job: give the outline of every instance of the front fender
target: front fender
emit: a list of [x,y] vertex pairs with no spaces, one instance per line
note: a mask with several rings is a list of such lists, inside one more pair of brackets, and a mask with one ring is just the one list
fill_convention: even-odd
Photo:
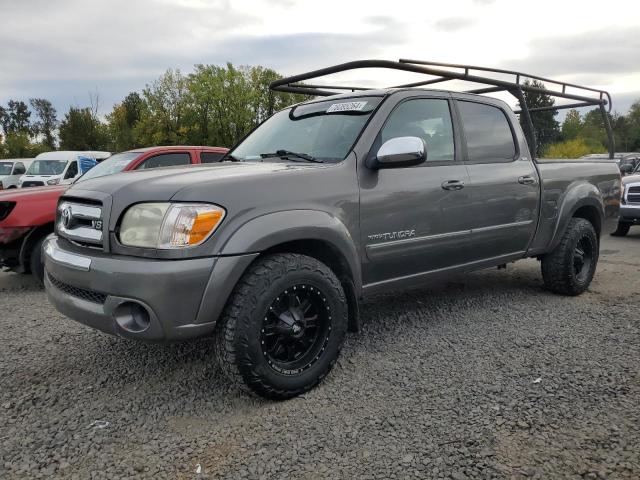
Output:
[[361,283],[361,274],[357,243],[347,227],[339,218],[323,211],[305,209],[284,211],[267,214],[253,219],[245,223],[233,233],[220,250],[220,255],[240,255],[264,251],[284,243],[300,240],[319,240],[329,244],[340,253],[349,266],[356,289],[359,291]]

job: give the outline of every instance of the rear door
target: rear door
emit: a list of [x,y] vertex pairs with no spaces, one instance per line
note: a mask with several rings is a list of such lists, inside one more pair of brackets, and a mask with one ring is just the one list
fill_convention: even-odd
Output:
[[374,155],[385,141],[395,137],[414,136],[422,138],[427,146],[427,161],[419,166],[401,168],[372,170],[363,166],[359,169],[361,204],[360,218],[362,242],[364,246],[363,271],[364,283],[370,286],[391,282],[464,263],[468,260],[471,216],[469,194],[466,187],[469,182],[467,170],[459,154],[459,139],[453,120],[451,100],[447,98],[410,97],[400,102],[392,110],[373,144],[370,155]]
[[473,201],[472,241],[475,260],[479,261],[525,252],[534,233],[538,216],[539,180],[537,172],[525,149],[520,146],[516,132],[515,117],[496,105],[460,99],[456,102],[464,133],[465,159],[471,181],[468,191]]

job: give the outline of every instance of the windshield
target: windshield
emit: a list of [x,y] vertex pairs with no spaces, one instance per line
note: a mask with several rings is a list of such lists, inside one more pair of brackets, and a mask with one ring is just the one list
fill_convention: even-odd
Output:
[[12,171],[13,164],[10,162],[0,162],[0,175],[10,175]]
[[299,156],[283,154],[286,152],[294,152],[311,157],[319,161],[338,162],[345,158],[373,111],[382,101],[383,97],[360,97],[348,99],[337,99],[300,105],[277,113],[267,120],[253,132],[229,154],[234,158],[242,161],[261,160],[267,154],[278,154],[272,156],[283,157],[298,161],[305,160]]
[[69,160],[35,160],[28,169],[26,173],[28,175],[60,175],[63,173],[66,166]]
[[122,171],[134,160],[141,154],[138,152],[125,152],[123,153],[115,154],[95,166],[89,170],[77,180],[78,182],[90,179],[118,173]]

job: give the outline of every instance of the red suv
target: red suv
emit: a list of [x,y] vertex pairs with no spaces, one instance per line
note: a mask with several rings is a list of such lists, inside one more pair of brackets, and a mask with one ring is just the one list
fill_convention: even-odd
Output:
[[[40,187],[0,192],[0,266],[19,272],[31,273],[42,282],[44,273],[41,255],[41,246],[45,237],[53,231],[58,199],[70,185],[49,187]],[[213,163],[221,160],[229,149],[221,147],[184,146],[168,146],[137,149],[116,154],[106,159],[78,178],[75,182],[81,182],[87,179],[133,170],[149,169],[179,165]]]

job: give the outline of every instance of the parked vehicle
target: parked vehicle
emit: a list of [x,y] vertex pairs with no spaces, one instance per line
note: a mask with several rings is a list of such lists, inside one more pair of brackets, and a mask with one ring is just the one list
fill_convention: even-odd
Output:
[[[44,273],[40,247],[45,237],[53,232],[57,201],[69,186],[64,184],[56,186],[24,189],[7,192],[0,192],[0,266],[20,272],[31,272],[42,282]],[[218,162],[229,149],[217,147],[204,147],[174,146],[138,149],[113,155],[88,171],[76,181],[79,185],[87,180],[113,174],[119,172],[140,169],[149,169],[169,166]]]
[[640,225],[640,161],[636,166],[634,170],[628,170],[628,174],[623,177],[622,182],[620,214],[617,229],[611,234],[615,236],[625,236],[633,225]]
[[[518,80],[539,77],[513,72],[514,83],[473,74],[473,66],[457,66],[462,72],[405,62],[366,61],[349,63],[273,82],[272,89],[326,97],[338,88],[355,92],[312,100],[275,113],[228,153],[228,160],[203,171],[177,169],[115,175],[76,184],[60,198],[55,233],[45,243],[46,292],[58,311],[84,324],[115,335],[149,341],[170,341],[215,334],[222,368],[235,382],[264,397],[282,399],[303,393],[318,384],[335,364],[348,328],[357,329],[359,299],[376,293],[412,287],[462,272],[498,266],[529,256],[541,259],[544,284],[557,294],[578,295],[588,287],[596,269],[601,231],[609,232],[618,214],[620,173],[612,160],[534,161],[535,141],[523,92],[541,90]],[[426,83],[455,79],[490,85],[481,92],[512,91],[521,103],[531,148],[514,113],[502,100],[466,93],[405,87],[377,90],[341,86],[324,88],[309,86],[317,76],[372,66],[430,74]],[[567,85],[560,83],[562,91],[542,90],[549,95],[604,107],[608,93],[572,86],[572,94],[564,94]]]
[[[640,164],[640,153],[636,152],[615,152],[613,157],[621,172],[624,175],[633,170]],[[609,154],[589,154],[579,158],[583,159],[605,159],[609,158]]]
[[0,190],[4,190],[17,188],[20,178],[25,174],[27,169],[31,163],[33,159],[0,159]]
[[27,170],[25,175],[20,179],[19,187],[51,186],[61,184],[69,184],[98,162],[112,155],[110,152],[89,151],[53,151],[43,153],[38,155]]

